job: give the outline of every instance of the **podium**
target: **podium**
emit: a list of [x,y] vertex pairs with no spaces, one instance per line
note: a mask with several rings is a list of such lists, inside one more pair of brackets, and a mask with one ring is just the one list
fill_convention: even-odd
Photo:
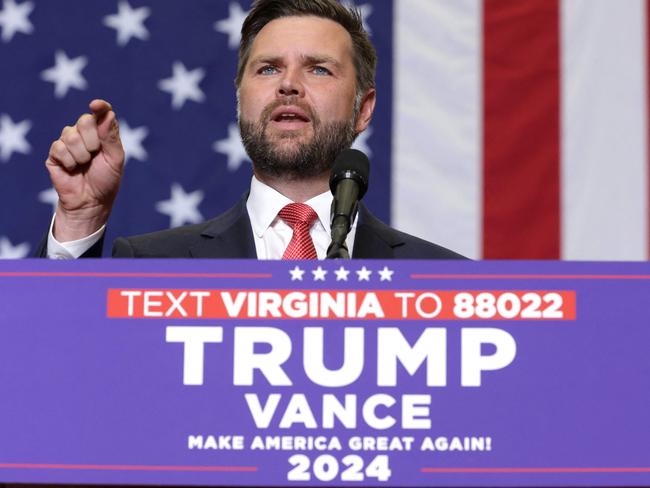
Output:
[[650,263],[363,261],[80,260],[72,262],[26,260],[0,262],[0,483],[239,486],[650,486]]

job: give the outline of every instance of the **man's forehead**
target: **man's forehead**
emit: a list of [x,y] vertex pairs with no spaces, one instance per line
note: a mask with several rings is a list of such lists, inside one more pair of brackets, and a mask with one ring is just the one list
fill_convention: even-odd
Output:
[[347,57],[351,57],[352,51],[352,43],[350,35],[340,24],[329,19],[312,16],[289,16],[275,19],[266,24],[256,36],[253,42],[251,52],[251,60],[263,57],[282,57],[290,54],[302,57],[328,57],[339,62],[345,62]]

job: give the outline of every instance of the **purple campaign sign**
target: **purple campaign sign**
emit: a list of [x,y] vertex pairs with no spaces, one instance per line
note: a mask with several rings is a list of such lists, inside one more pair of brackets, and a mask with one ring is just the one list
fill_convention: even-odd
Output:
[[0,482],[255,486],[579,486],[650,485],[650,269],[647,263],[349,261],[307,262],[109,260],[33,261],[0,262]]

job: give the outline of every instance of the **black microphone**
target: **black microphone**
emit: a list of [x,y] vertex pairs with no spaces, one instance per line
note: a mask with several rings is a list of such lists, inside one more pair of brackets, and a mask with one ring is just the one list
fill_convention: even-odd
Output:
[[346,245],[345,241],[358,210],[358,203],[365,194],[368,188],[369,172],[370,163],[367,157],[363,152],[353,149],[346,149],[340,153],[334,163],[330,180],[330,188],[334,197],[331,209],[331,234],[332,240],[327,252],[327,258],[350,258]]

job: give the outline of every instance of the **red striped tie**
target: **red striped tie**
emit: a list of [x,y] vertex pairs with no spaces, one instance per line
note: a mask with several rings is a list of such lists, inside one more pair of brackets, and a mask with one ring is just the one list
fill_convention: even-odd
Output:
[[289,259],[293,260],[300,259],[316,259],[317,255],[314,244],[309,232],[311,226],[318,216],[314,210],[308,205],[301,203],[291,203],[282,208],[278,215],[284,222],[292,228],[293,232],[292,238],[281,259]]

